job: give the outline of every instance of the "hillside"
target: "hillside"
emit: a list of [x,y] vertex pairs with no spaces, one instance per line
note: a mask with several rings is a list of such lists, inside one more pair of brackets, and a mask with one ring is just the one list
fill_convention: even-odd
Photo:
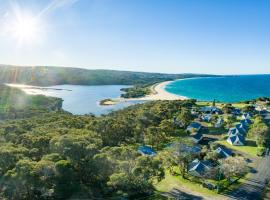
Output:
[[58,98],[52,97],[48,97],[41,95],[28,95],[26,94],[22,91],[16,88],[12,88],[4,85],[0,85],[0,120],[9,119],[26,118],[31,116],[35,116],[37,113],[49,111],[54,111],[61,110],[62,106],[62,100]]
[[156,73],[134,72],[125,71],[103,70],[92,70],[76,68],[50,67],[44,67],[40,66],[34,67],[24,67],[14,66],[0,65],[0,83],[12,83],[27,84],[41,86],[46,86],[63,84],[88,85],[129,85],[152,84],[158,82],[177,79],[187,78],[194,77],[213,76],[214,75],[194,74],[166,74]]

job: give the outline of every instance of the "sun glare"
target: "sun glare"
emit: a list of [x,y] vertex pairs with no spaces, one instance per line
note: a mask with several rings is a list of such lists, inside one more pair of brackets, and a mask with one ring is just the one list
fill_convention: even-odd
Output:
[[14,32],[15,37],[21,40],[28,40],[36,36],[37,33],[38,35],[39,30],[38,25],[35,19],[31,17],[26,16],[19,19],[14,23],[12,28]]
[[38,22],[38,20],[33,17],[25,15],[23,16],[21,16],[18,18],[12,23],[10,25],[11,34],[20,42],[30,41],[35,42],[38,37],[40,33],[40,26]]
[[37,17],[35,17],[29,13],[21,11],[22,10],[15,10],[17,11],[12,14],[11,14],[6,18],[4,26],[4,33],[5,31],[7,37],[11,39],[15,39],[18,43],[19,45],[23,43],[27,43],[27,45],[36,44],[34,43],[40,42],[41,36],[43,31],[42,27],[41,19]]

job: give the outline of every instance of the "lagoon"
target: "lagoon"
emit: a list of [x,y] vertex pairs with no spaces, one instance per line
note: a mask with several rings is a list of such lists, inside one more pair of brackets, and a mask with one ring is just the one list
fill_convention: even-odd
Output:
[[123,88],[130,87],[125,85],[111,85],[93,86],[71,85],[57,85],[55,86],[47,87],[25,86],[18,86],[24,91],[29,94],[36,95],[40,94],[42,95],[56,97],[63,99],[63,109],[73,114],[80,115],[89,114],[91,113],[96,115],[107,114],[112,111],[121,109],[128,106],[136,104],[142,101],[130,101],[120,102],[115,105],[103,106],[99,105],[99,102],[104,99],[111,98],[118,98],[123,92],[119,89]]
[[220,77],[198,78],[194,78],[174,81],[169,84],[165,87],[165,90],[170,93],[186,97],[203,101],[212,101],[215,99],[220,102],[230,103],[248,100],[254,99],[260,97],[270,97],[270,75],[238,75],[236,76],[224,76]]

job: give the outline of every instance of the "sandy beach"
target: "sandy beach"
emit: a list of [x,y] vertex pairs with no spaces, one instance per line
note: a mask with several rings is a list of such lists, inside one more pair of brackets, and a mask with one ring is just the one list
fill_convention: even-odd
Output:
[[[166,85],[172,82],[173,81],[166,81],[164,82],[158,83],[152,86],[151,87],[151,94],[144,97],[138,98],[120,98],[114,99],[113,103],[111,102],[106,102],[106,104],[116,104],[116,102],[122,102],[136,100],[142,101],[161,100],[183,100],[187,99],[187,98],[183,96],[179,96],[168,92],[165,90]],[[14,87],[19,88],[28,94],[34,95],[37,94],[41,94],[39,90],[39,93],[36,93],[35,89],[44,90],[50,89],[52,88],[40,87],[27,85],[17,84],[5,84],[11,87]],[[52,89],[55,90],[62,90],[60,89]]]
[[165,90],[166,85],[172,82],[173,81],[167,81],[163,82],[156,84],[151,87],[152,93],[152,94],[146,96],[141,98],[137,98],[125,99],[126,100],[140,100],[144,101],[153,100],[183,100],[187,99],[187,98],[183,96],[179,96],[168,92]]

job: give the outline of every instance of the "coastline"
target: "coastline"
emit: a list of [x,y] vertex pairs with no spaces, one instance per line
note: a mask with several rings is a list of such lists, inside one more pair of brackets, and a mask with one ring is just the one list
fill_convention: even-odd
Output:
[[[116,102],[138,101],[147,101],[166,100],[184,100],[188,99],[187,97],[174,94],[170,93],[165,90],[165,87],[173,81],[165,81],[163,82],[157,83],[153,85],[150,87],[151,93],[151,94],[138,98],[124,98],[120,97],[118,98],[112,99],[111,98],[109,102],[108,99],[102,100],[98,103],[103,106],[114,105],[118,103]],[[30,90],[38,89],[45,90],[51,90],[49,89],[56,90],[65,90],[63,89],[59,89],[43,87],[19,84],[5,84],[10,87],[15,87],[20,89],[30,95],[36,95],[36,93]]]
[[188,98],[184,96],[180,96],[170,93],[165,90],[165,87],[173,81],[167,81],[159,83],[158,83],[152,86],[151,87],[151,91],[152,91],[150,95],[146,95],[145,97],[137,98],[130,98],[124,99],[126,98],[120,98],[120,101],[124,101],[135,100],[144,101],[161,100],[184,100],[188,99]]

